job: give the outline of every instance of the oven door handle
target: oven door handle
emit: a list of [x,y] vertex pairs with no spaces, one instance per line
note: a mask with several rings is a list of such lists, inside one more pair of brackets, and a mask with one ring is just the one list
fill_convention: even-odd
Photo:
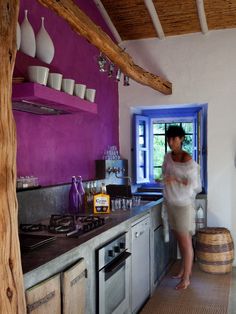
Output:
[[115,272],[121,267],[122,267],[124,261],[131,256],[131,253],[130,253],[126,251],[119,257],[119,258],[109,265],[108,264],[105,268],[104,266],[104,273],[105,271],[106,275],[111,274]]

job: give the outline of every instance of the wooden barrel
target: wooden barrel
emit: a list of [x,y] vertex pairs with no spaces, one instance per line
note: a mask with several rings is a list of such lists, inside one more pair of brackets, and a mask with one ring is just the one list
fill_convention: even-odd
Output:
[[197,261],[199,265],[200,269],[206,272],[214,274],[224,274],[230,272],[232,269],[232,264],[234,257],[234,246],[232,237],[229,230],[225,228],[217,228],[209,227],[198,230],[196,237],[196,253]]

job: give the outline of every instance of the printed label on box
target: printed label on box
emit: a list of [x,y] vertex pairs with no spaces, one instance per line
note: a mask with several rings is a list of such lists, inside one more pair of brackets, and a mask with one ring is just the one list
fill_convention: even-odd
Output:
[[110,196],[106,194],[98,194],[94,196],[94,213],[100,213],[98,214],[106,213],[104,214],[110,213]]

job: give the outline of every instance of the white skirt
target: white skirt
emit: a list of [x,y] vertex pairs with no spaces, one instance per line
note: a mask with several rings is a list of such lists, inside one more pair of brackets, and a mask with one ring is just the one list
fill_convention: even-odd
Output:
[[170,224],[171,229],[181,233],[189,233],[192,235],[196,234],[195,233],[195,209],[193,205],[194,204],[190,204],[185,206],[178,206],[171,204],[170,204],[165,201],[165,205],[167,210],[169,224]]

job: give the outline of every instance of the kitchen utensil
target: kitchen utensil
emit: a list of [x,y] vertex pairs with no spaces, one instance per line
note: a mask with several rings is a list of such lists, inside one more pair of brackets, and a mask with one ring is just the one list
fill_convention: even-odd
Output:
[[76,81],[72,79],[68,79],[64,78],[66,79],[62,79],[62,91],[63,91],[71,95],[73,95],[74,88],[75,82]]
[[37,83],[44,85],[48,84],[47,83],[48,76],[49,70],[49,68],[41,66],[29,66],[28,69],[28,75],[29,81]]
[[59,73],[49,73],[48,78],[48,80],[47,85],[52,88],[57,90],[61,90],[62,80],[63,75]]
[[91,102],[94,102],[95,100],[96,90],[94,89],[87,88],[85,92],[85,99]]
[[75,95],[83,99],[84,99],[86,89],[86,85],[82,84],[75,84],[74,89],[74,95]]

